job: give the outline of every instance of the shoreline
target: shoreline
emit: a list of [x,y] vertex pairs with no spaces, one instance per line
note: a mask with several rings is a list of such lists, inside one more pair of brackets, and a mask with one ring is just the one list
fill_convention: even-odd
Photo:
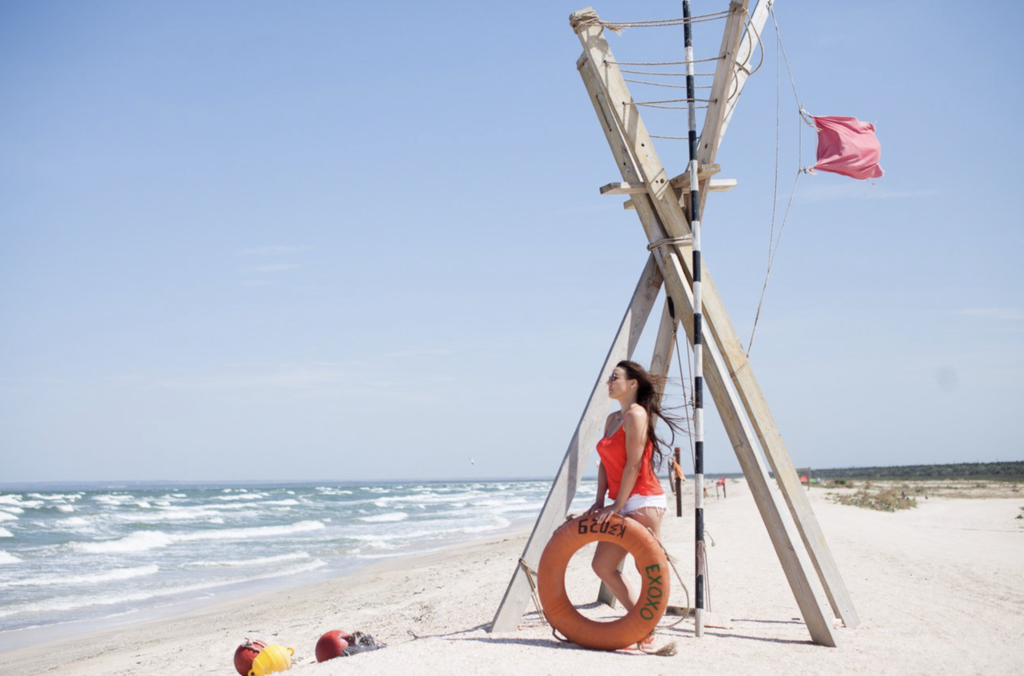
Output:
[[[730,619],[730,629],[710,629],[702,639],[693,638],[692,622],[666,617],[656,636],[656,647],[676,643],[676,657],[586,651],[557,641],[530,605],[517,632],[486,634],[531,529],[527,527],[417,555],[376,562],[356,572],[314,584],[213,604],[186,614],[3,652],[9,674],[118,675],[153,673],[230,674],[233,649],[248,636],[296,648],[293,670],[312,675],[410,672],[439,675],[462,671],[502,674],[550,673],[609,668],[628,674],[675,673],[696,663],[707,673],[923,673],[934,674],[1024,672],[1024,655],[1015,647],[1024,631],[1024,524],[1017,519],[1023,498],[934,498],[910,510],[888,513],[835,504],[818,488],[810,492],[813,506],[863,622],[859,629],[839,629],[839,648],[813,646],[744,481],[729,484],[729,499],[705,501],[707,529],[715,545],[709,548],[713,611]],[[385,650],[316,665],[312,650],[320,634],[331,629],[368,632],[389,645]],[[664,539],[686,581],[692,574],[692,491],[684,518],[665,517]],[[612,612],[592,607],[597,583],[584,556],[573,559],[567,577],[571,598],[592,613]],[[674,579],[672,603],[685,603]]]
[[[528,535],[534,525],[530,523],[514,523],[505,529],[439,547],[412,550],[392,556],[350,564],[351,568],[341,571],[309,571],[293,575],[266,578],[258,585],[259,591],[249,593],[244,590],[245,583],[234,583],[211,591],[212,597],[193,597],[100,618],[83,618],[45,625],[22,628],[0,633],[0,657],[22,650],[131,630],[138,626],[169,621],[208,611],[230,611],[233,606],[280,594],[300,592],[327,583],[334,583],[368,571],[386,571],[422,559],[429,559],[434,556],[455,556],[460,548],[471,548],[475,545],[485,545],[491,541]],[[15,646],[18,635],[27,637],[26,641]],[[94,628],[87,627],[91,623],[98,626]]]

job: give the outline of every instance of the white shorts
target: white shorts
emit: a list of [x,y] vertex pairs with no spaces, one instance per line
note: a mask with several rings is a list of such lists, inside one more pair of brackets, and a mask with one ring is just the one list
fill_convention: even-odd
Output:
[[619,513],[623,515],[627,515],[644,508],[652,508],[659,509],[663,511],[667,511],[667,503],[665,493],[656,495],[647,495],[635,494],[630,496],[624,506]]

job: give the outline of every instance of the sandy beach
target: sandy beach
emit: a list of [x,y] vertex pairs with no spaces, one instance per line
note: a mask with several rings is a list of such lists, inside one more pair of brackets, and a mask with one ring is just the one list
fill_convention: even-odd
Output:
[[[138,674],[233,674],[232,657],[235,647],[247,636],[296,648],[293,672],[311,675],[405,673],[547,674],[609,670],[624,674],[699,673],[720,674],[781,673],[970,674],[1024,673],[1024,520],[1018,518],[1024,497],[930,497],[914,509],[890,513],[836,504],[818,487],[810,492],[812,503],[863,622],[857,629],[839,629],[839,648],[812,645],[745,482],[730,481],[728,499],[708,499],[706,506],[713,611],[731,620],[729,629],[709,629],[703,639],[694,638],[692,621],[666,616],[658,630],[655,647],[676,643],[676,656],[592,652],[559,642],[530,606],[517,632],[490,635],[486,631],[529,534],[527,530],[412,558],[396,559],[329,582],[227,602],[175,617],[19,649],[0,655],[5,674],[119,675]],[[316,664],[312,649],[321,633],[336,628],[364,631],[389,644],[385,650]],[[692,586],[692,494],[684,518],[666,517],[665,540],[687,584]],[[587,562],[577,555],[569,569],[575,602],[590,605],[598,588]],[[673,582],[673,604],[686,602],[678,583]]]

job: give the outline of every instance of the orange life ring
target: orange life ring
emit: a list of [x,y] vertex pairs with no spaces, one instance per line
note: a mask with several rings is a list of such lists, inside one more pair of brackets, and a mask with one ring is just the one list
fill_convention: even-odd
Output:
[[[669,599],[670,581],[668,562],[661,546],[649,531],[635,520],[615,514],[601,525],[590,515],[584,515],[565,523],[553,534],[542,555],[538,570],[538,590],[544,613],[551,625],[572,642],[586,648],[601,650],[617,650],[640,642],[651,634],[664,614]],[[571,604],[565,586],[565,572],[570,559],[580,548],[594,541],[611,542],[624,548],[633,556],[642,578],[642,585],[638,603],[631,612],[614,621],[600,622],[586,618]]]

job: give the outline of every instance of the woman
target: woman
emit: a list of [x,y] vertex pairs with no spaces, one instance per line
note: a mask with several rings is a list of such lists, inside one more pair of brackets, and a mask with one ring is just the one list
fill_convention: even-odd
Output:
[[[650,376],[641,366],[631,361],[620,361],[607,381],[609,397],[619,402],[620,410],[608,416],[604,436],[597,446],[601,462],[598,476],[597,499],[588,512],[596,514],[596,521],[602,523],[616,513],[630,517],[651,530],[659,540],[661,523],[666,510],[666,498],[657,475],[657,468],[661,465],[663,444],[654,433],[658,417],[666,421],[674,435],[678,428],[675,419],[664,414],[660,409],[659,396]],[[613,543],[599,541],[592,564],[593,570],[629,612],[635,606],[638,596],[630,587],[618,569],[627,554],[624,549]],[[605,492],[614,504],[605,506]]]

